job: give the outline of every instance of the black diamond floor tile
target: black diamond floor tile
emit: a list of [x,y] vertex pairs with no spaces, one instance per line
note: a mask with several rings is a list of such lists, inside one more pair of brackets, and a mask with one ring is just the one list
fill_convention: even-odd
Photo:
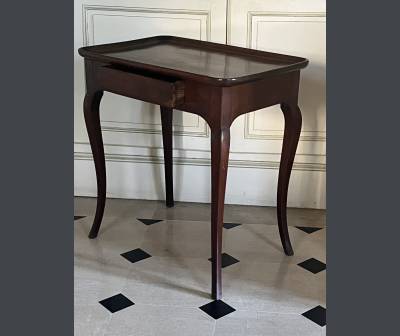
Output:
[[151,255],[139,248],[121,254],[121,256],[128,260],[132,263],[134,263],[151,257]]
[[[226,253],[222,253],[221,255],[222,263],[222,268],[232,265],[239,262],[239,260],[233,257]],[[207,259],[210,261],[212,261],[212,258]]]
[[74,214],[74,221],[77,220],[81,219],[82,218],[87,217],[85,216],[75,216]]
[[298,264],[298,266],[299,266],[315,274],[316,274],[326,269],[326,264],[314,258],[310,258]]
[[118,294],[98,302],[102,305],[112,313],[119,311],[135,304],[125,296],[122,294]]
[[146,225],[151,225],[162,221],[164,220],[156,219],[142,219],[138,218],[138,220],[142,222],[142,223]]
[[200,309],[215,319],[218,319],[222,317],[235,311],[235,309],[227,304],[221,300],[216,300],[211,302],[200,307],[198,308]]
[[305,317],[322,327],[326,325],[326,309],[321,306],[318,306],[302,314]]
[[296,228],[305,232],[309,234],[313,233],[314,232],[318,231],[322,229],[321,227],[311,227],[299,226],[295,226]]
[[239,226],[242,224],[238,223],[224,223],[223,226],[225,229],[229,229],[233,228],[237,226]]

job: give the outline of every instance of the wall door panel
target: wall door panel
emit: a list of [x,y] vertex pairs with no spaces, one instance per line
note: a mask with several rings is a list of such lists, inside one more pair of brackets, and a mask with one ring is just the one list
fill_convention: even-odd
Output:
[[[293,1],[287,0],[278,1],[270,0],[259,1],[255,0],[244,1],[236,0],[230,0],[228,6],[228,13],[227,38],[229,44],[256,49],[305,57],[310,60],[309,66],[301,72],[299,103],[303,116],[303,125],[295,162],[304,164],[303,169],[299,169],[297,175],[298,182],[291,183],[290,192],[292,196],[296,194],[301,195],[307,193],[311,190],[315,193],[312,207],[325,207],[325,183],[326,103],[326,17],[325,0],[310,1],[306,0]],[[240,148],[253,153],[279,153],[281,148],[283,136],[284,118],[279,106],[275,106],[249,113],[236,120],[244,135],[241,140],[236,141],[234,149]],[[311,169],[314,173],[312,178],[309,177]]]

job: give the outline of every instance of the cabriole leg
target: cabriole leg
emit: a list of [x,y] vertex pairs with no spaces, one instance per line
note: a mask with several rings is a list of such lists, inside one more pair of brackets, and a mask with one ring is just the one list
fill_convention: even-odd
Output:
[[86,126],[91,147],[95,166],[97,182],[97,204],[95,216],[89,235],[91,239],[96,238],[102,221],[104,211],[106,198],[106,173],[105,160],[99,113],[99,107],[101,99],[103,95],[103,91],[98,91],[94,92],[90,92],[86,93],[84,101],[84,114]]
[[282,103],[281,108],[284,114],[285,122],[285,126],[284,135],[281,158],[279,172],[277,198],[277,215],[279,231],[281,240],[285,254],[290,256],[294,254],[291,244],[288,231],[287,220],[287,198],[289,182],[290,177],[296,151],[301,131],[302,119],[301,112],[297,104],[292,104]]

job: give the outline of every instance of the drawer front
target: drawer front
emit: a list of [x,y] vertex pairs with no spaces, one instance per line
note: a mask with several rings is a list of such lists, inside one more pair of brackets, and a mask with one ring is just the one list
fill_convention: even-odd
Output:
[[100,66],[95,69],[96,84],[103,90],[151,103],[157,104],[163,106],[173,108],[180,105],[184,100],[184,85],[183,81],[176,80],[169,78],[156,77],[155,75],[144,73],[140,73],[130,72],[133,70],[124,70],[110,66]]

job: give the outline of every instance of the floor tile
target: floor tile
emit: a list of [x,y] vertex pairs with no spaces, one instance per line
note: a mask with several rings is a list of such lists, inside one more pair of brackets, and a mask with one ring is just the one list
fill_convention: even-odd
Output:
[[250,206],[234,205],[225,205],[224,212],[224,221],[227,222],[239,223],[258,224],[276,225],[276,208],[274,207]]
[[[226,253],[222,253],[221,256],[221,267],[224,268],[239,262],[239,260]],[[212,258],[207,259],[210,261],[212,261]]]
[[235,309],[221,300],[215,300],[211,302],[204,305],[198,308],[200,309],[210,316],[215,319],[218,319],[225,316],[226,315],[234,312],[236,310]]
[[290,313],[301,314],[311,306],[324,305],[326,298],[325,280],[324,275],[314,275],[301,269],[296,265],[291,264],[265,263],[258,262],[248,263],[242,261],[233,267],[223,269],[222,279],[223,289],[223,298],[238,310],[261,311],[275,313]]
[[151,261],[132,264],[123,291],[127,296],[135,298],[135,303],[140,304],[148,304],[179,307],[197,307],[209,301],[211,286],[210,282],[211,272],[211,267],[208,259],[192,258],[186,258],[164,257],[152,256]]
[[259,312],[256,318],[252,317],[248,318],[244,317],[239,318],[235,318],[235,316],[238,311],[236,312],[216,321],[216,326],[214,336],[280,336],[323,336],[322,328],[301,316],[302,315],[290,314],[267,313]]
[[318,260],[314,258],[310,258],[298,264],[298,266],[299,266],[315,274],[316,274],[326,269],[326,264],[321,262]]
[[226,229],[231,229],[240,225],[242,224],[238,223],[229,223],[227,222],[223,224],[223,227]]
[[[129,270],[125,267],[121,267],[117,265],[113,265],[105,263],[101,263],[95,260],[88,260],[84,258],[75,257],[74,264],[74,295],[75,305],[80,305],[82,306],[95,304],[99,301],[115,294],[115,292],[121,292],[126,283],[127,278],[129,274]],[[123,259],[119,256],[120,259]]]
[[317,231],[323,229],[320,227],[308,227],[300,226],[296,226],[296,228],[300,230],[309,234],[310,234]]
[[287,208],[287,215],[288,225],[293,226],[319,227],[326,227],[326,210],[311,209],[293,208]]
[[321,306],[316,306],[318,307],[315,307],[302,314],[305,317],[322,327],[326,325],[326,310],[325,308]]
[[153,213],[154,218],[161,218],[169,220],[198,221],[209,221],[211,212],[210,204],[204,203],[177,202],[176,202],[175,203],[175,207],[167,208],[164,203],[159,203],[157,208]]
[[215,330],[214,335],[225,336],[240,336],[247,335],[247,324],[257,321],[257,312],[255,311],[236,310],[234,313],[227,315],[220,319],[216,320],[216,326]]
[[193,308],[167,307],[143,304],[141,305],[137,304],[133,309],[127,309],[122,311],[117,314],[113,314],[110,322],[107,326],[105,331],[104,336],[179,336],[181,335],[200,336],[212,336],[215,328],[215,321],[210,317],[200,311],[197,307]]
[[[234,222],[252,224],[258,224],[277,225],[276,207],[251,206],[237,205],[225,205],[224,217],[224,221],[229,222]],[[288,226],[318,226],[325,227],[325,218],[326,214],[325,210],[303,209],[289,208],[287,212],[288,222]]]
[[135,304],[129,299],[125,296],[123,294],[119,293],[111,297],[99,301],[100,304],[107,309],[112,313],[114,313],[131,306]]
[[89,216],[74,222],[74,254],[82,259],[96,261],[105,264],[123,267],[126,265],[126,261],[121,258],[120,254],[140,246],[143,240],[148,227],[139,222],[133,218],[104,217],[97,239],[89,239],[88,234],[93,220],[93,216]]
[[[162,202],[157,201],[143,200],[137,200],[119,199],[107,198],[105,206],[104,216],[110,217],[129,218],[153,218],[154,213],[157,208]],[[94,216],[96,208],[96,197],[74,197],[74,211],[79,214],[84,215]]]
[[289,227],[289,233],[294,251],[294,256],[289,257],[284,254],[280,239],[278,227],[270,225],[245,224],[231,230],[224,230],[223,235],[223,250],[229,252],[241,261],[252,262],[264,262],[291,263],[296,264],[314,256],[321,260],[325,260],[325,239],[324,235],[325,231],[321,232],[316,232],[312,235],[306,235],[301,231],[293,227]]
[[279,314],[258,312],[258,319],[247,324],[247,331],[249,335],[281,336],[321,336],[321,327],[309,321],[300,315],[290,314]]
[[151,225],[164,221],[161,219],[150,219],[138,218],[139,221],[146,225]]
[[211,231],[210,222],[172,220],[168,220],[159,225],[150,225],[144,236],[143,244],[140,247],[149,253],[153,256],[203,258],[207,259],[209,257],[211,249]]
[[134,263],[151,257],[151,255],[139,248],[121,254],[122,258],[123,257],[132,263]]
[[74,336],[103,336],[108,323],[110,322],[112,314],[111,314],[99,304],[95,302],[88,304],[87,302],[84,304],[75,304],[74,309]]

